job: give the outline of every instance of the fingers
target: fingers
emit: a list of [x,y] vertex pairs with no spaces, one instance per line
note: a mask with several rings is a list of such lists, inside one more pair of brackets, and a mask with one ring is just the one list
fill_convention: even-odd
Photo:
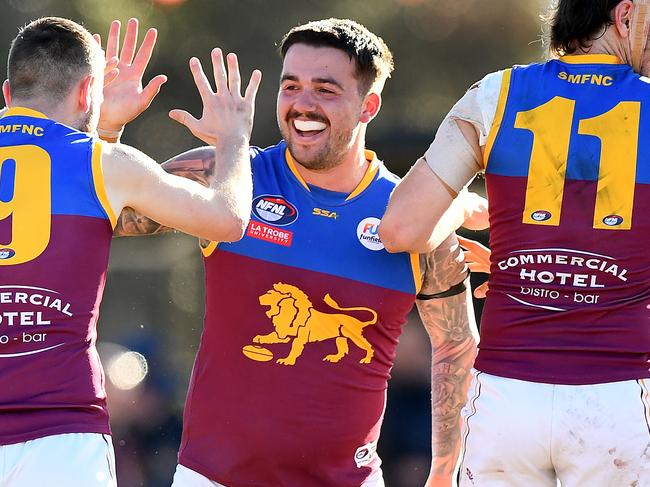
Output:
[[199,121],[195,118],[188,112],[184,110],[174,109],[169,112],[169,117],[181,124],[185,126],[191,131],[195,128]]
[[119,62],[118,58],[114,57],[106,60],[105,66],[104,69],[105,76],[110,72],[115,69],[116,69],[119,63]]
[[478,242],[461,236],[462,235],[457,235],[458,240],[461,246],[466,249],[475,250],[479,248],[485,248],[483,245]]
[[212,50],[211,55],[213,67],[213,73],[215,81],[216,89],[216,93],[224,93],[228,88],[228,82],[226,74],[225,66],[224,66],[222,50],[220,48],[216,48]]
[[198,58],[194,57],[190,59],[190,69],[204,106],[208,104],[210,98],[213,94],[212,89],[208,80],[203,70],[200,62]]
[[489,290],[489,286],[488,281],[486,281],[475,289],[473,294],[476,298],[481,299],[485,298],[488,290]]
[[108,85],[113,81],[119,76],[119,69],[115,68],[105,73],[104,80],[104,87]]
[[167,81],[167,77],[163,75],[158,75],[151,80],[143,90],[142,93],[145,108],[149,107],[153,100],[159,93],[162,85]]
[[119,44],[120,30],[121,24],[119,20],[114,20],[111,24],[107,40],[106,51],[106,59],[117,57],[119,48]]
[[157,30],[151,27],[147,32],[141,45],[133,61],[133,65],[140,76],[142,76],[151,58],[157,39]]
[[92,35],[97,44],[101,47],[101,38],[100,34],[96,33]]
[[233,53],[229,53],[227,56],[228,74],[228,87],[231,93],[241,96],[241,81],[238,60],[237,55]]
[[245,93],[244,99],[250,103],[254,103],[261,82],[262,76],[261,71],[256,69],[252,73],[247,87]]
[[136,50],[137,39],[138,33],[138,20],[134,18],[130,18],[128,22],[125,35],[124,42],[120,56],[120,62],[127,64],[131,64]]

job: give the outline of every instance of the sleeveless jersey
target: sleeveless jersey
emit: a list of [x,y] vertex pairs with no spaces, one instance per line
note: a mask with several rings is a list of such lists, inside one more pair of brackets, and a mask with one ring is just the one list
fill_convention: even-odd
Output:
[[102,368],[95,347],[98,310],[104,285],[114,218],[107,204],[101,170],[101,147],[91,136],[50,120],[38,112],[21,108],[11,108],[0,121],[0,444],[10,444],[56,434],[71,433],[109,433]]
[[206,309],[205,324],[187,398],[179,461],[183,465],[229,487],[251,486],[356,487],[379,468],[380,461],[375,452],[385,405],[385,393],[399,335],[411,309],[421,280],[417,255],[387,253],[377,236],[378,223],[397,180],[371,152],[366,153],[371,165],[359,186],[349,195],[310,186],[302,180],[284,143],[264,150],[253,149],[254,200],[252,218],[242,241],[204,248],[206,276]]
[[581,55],[505,70],[495,120],[486,145],[486,180],[490,209],[490,243],[492,250],[490,290],[482,316],[480,349],[475,368],[494,375],[540,382],[580,385],[650,377],[650,313],[650,262],[646,239],[650,231],[650,80],[641,77],[611,55]]

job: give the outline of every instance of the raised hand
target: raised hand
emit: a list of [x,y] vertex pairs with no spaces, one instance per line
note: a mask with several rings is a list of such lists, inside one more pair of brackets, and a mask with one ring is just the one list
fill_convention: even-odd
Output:
[[247,86],[244,96],[241,95],[241,81],[237,56],[233,52],[227,55],[228,71],[227,75],[221,49],[215,47],[211,54],[216,92],[213,91],[211,85],[204,72],[200,62],[197,58],[191,58],[189,65],[203,104],[203,110],[201,118],[197,119],[186,111],[177,109],[173,110],[168,114],[171,118],[184,125],[198,138],[211,145],[216,145],[219,141],[223,142],[235,138],[244,137],[249,141],[253,123],[255,98],[261,81],[261,74],[260,70],[254,70]]
[[[148,108],[163,84],[167,81],[167,77],[163,75],[158,75],[151,79],[144,88],[142,82],[144,73],[151,58],[157,36],[157,30],[152,28],[148,30],[140,47],[136,52],[138,33],[138,20],[133,18],[128,21],[121,53],[119,47],[121,23],[116,20],[112,22],[107,39],[106,52],[107,66],[111,60],[117,59],[116,72],[110,73],[108,82],[104,87],[104,100],[100,112],[99,129],[108,132],[120,132],[126,124],[134,119]],[[101,38],[97,34],[95,37],[101,45]]]

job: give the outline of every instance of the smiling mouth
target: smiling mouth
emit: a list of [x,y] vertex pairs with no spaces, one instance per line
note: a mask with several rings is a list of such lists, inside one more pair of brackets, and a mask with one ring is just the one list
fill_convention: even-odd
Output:
[[309,120],[303,120],[293,119],[293,127],[298,134],[303,137],[310,137],[315,136],[323,132],[327,128],[327,124],[319,121]]

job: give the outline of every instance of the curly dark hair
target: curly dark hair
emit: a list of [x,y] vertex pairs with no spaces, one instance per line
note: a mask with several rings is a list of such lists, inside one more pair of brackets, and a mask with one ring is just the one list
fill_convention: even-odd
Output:
[[558,0],[553,10],[546,19],[550,27],[550,37],[549,48],[551,52],[558,55],[571,54],[579,50],[585,51],[589,49],[592,41],[599,35],[603,28],[612,25],[611,11],[623,0]]
[[392,54],[382,38],[369,31],[366,27],[352,20],[330,18],[311,22],[292,28],[283,38],[279,47],[280,54],[283,59],[291,46],[295,44],[305,44],[315,47],[332,47],[346,52],[356,63],[360,91],[362,95],[367,94],[373,85],[379,81],[383,83],[390,75],[393,69],[393,59]]

